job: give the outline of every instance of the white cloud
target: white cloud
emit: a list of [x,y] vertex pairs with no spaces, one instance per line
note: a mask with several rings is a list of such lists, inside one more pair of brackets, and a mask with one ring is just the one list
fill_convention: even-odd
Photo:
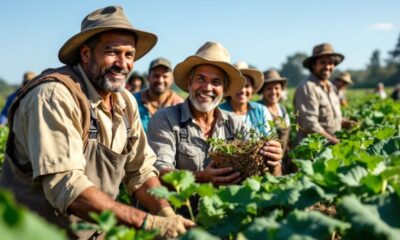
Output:
[[394,24],[393,24],[389,22],[377,22],[379,23],[375,23],[370,25],[370,29],[380,31],[390,31],[394,29],[395,28]]

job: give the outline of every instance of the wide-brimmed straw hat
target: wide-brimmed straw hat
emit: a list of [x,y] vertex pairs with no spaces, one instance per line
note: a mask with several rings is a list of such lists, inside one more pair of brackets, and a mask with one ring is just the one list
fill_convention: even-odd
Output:
[[313,48],[312,56],[311,56],[307,58],[303,61],[303,66],[308,69],[310,69],[312,61],[316,59],[317,58],[324,56],[336,56],[338,57],[338,61],[334,64],[337,65],[343,61],[344,59],[344,55],[335,52],[331,44],[327,43],[323,43],[323,44],[318,45]]
[[350,85],[354,84],[353,83],[353,81],[352,81],[350,73],[346,72],[344,72],[342,73],[335,78],[335,80],[341,80]]
[[277,70],[273,69],[269,69],[263,73],[264,75],[264,82],[263,86],[265,86],[267,84],[275,82],[278,82],[282,84],[282,88],[284,88],[286,87],[288,82],[287,78],[281,77],[281,76]]
[[223,70],[226,74],[228,78],[228,85],[225,84],[226,88],[224,91],[224,96],[229,96],[238,92],[245,84],[245,80],[237,68],[234,67],[230,62],[230,55],[228,51],[219,43],[215,42],[207,42],[199,48],[195,55],[190,56],[176,66],[174,70],[174,77],[176,85],[188,93],[188,85],[189,75],[193,67],[200,65],[207,64],[213,65]]
[[79,49],[81,45],[95,35],[110,30],[122,30],[132,32],[136,37],[136,45],[135,60],[138,60],[154,47],[157,41],[157,37],[155,34],[139,30],[133,27],[133,26],[124,13],[122,7],[118,6],[109,6],[95,11],[87,15],[83,20],[81,24],[81,31],[69,39],[61,48],[58,55],[60,61],[71,66],[77,64],[80,59]]
[[263,73],[260,71],[254,68],[250,68],[246,62],[242,61],[238,61],[234,66],[240,71],[242,75],[246,75],[250,76],[253,79],[254,83],[254,87],[253,85],[254,91],[254,92],[258,92],[262,86],[263,84]]

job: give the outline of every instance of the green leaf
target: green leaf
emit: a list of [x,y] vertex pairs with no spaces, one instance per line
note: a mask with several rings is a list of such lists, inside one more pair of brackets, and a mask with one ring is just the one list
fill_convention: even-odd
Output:
[[378,175],[368,175],[361,180],[361,184],[365,187],[370,190],[374,193],[378,193],[381,191],[383,183],[383,179],[382,176]]
[[248,239],[265,239],[265,240],[269,239],[273,239],[272,236],[271,236],[276,229],[279,228],[280,224],[273,219],[271,218],[261,217],[263,218],[257,218],[245,229],[244,234]]
[[384,140],[383,140],[375,144],[368,147],[367,150],[371,155],[380,155],[387,156],[400,151],[400,136],[399,136],[388,139]]
[[341,172],[338,173],[338,176],[344,185],[351,187],[357,187],[361,185],[361,183],[360,183],[362,178],[368,175],[368,174],[367,170],[364,167],[357,165],[349,167],[347,167],[342,169]]
[[276,239],[329,239],[334,231],[338,231],[342,232],[350,227],[350,225],[346,223],[329,217],[318,212],[307,212],[299,211],[295,210],[294,212],[290,213],[287,217],[282,223],[276,235]]
[[197,194],[202,197],[209,196],[211,196],[215,194],[215,188],[211,185],[213,184],[209,183],[207,184],[200,184],[197,189]]
[[389,127],[384,127],[384,128],[379,130],[375,133],[375,137],[379,139],[380,140],[385,140],[391,137],[395,134],[396,130],[396,129]]
[[[342,217],[343,215],[347,221],[351,223],[351,228],[348,235],[350,237],[356,238],[381,239],[388,239],[392,240],[396,239],[400,236],[400,232],[399,225],[395,228],[391,226],[381,218],[378,206],[374,205],[365,205],[360,202],[355,196],[345,196],[339,206]],[[396,214],[400,212],[400,205],[397,200],[397,208],[392,209],[385,214],[393,215],[393,217],[398,219],[398,214]]]
[[191,185],[195,183],[195,178],[192,172],[188,171],[173,171],[163,176],[163,180],[167,183],[171,184],[177,191],[178,192],[185,189]]
[[293,160],[293,161],[301,171],[305,173],[307,175],[313,175],[314,173],[314,171],[313,166],[311,161],[307,160]]
[[165,199],[167,199],[168,200],[172,194],[165,186],[160,186],[158,187],[157,187],[149,189],[149,193],[154,196],[158,198]]
[[65,232],[50,224],[35,214],[30,212],[26,209],[17,205],[14,201],[10,193],[0,189],[0,239],[30,239],[53,240],[63,240],[67,239]]
[[252,178],[249,178],[245,180],[242,184],[243,186],[247,187],[252,190],[252,191],[257,192],[260,190],[261,186],[260,182]]
[[200,228],[193,228],[195,229],[190,229],[187,233],[180,238],[182,240],[216,240],[221,239],[217,237],[212,235],[204,230]]

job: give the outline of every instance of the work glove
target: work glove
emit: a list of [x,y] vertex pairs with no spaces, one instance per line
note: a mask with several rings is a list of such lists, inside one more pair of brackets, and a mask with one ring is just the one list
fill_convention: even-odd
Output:
[[195,226],[195,223],[187,219],[186,219],[179,215],[168,217],[155,216],[150,214],[148,214],[145,220],[143,228],[148,231],[151,230],[155,230],[155,229],[159,230],[160,236],[167,237],[175,238],[182,234],[186,232],[188,228]]
[[163,208],[159,211],[158,211],[156,215],[158,216],[167,217],[172,217],[176,215],[175,211],[171,208],[173,207],[165,207]]

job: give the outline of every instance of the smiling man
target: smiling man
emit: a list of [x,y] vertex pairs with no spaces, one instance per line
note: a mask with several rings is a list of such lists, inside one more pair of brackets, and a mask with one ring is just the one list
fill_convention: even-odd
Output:
[[333,145],[340,141],[333,133],[341,129],[342,123],[342,118],[339,99],[334,90],[333,86],[329,80],[336,66],[343,61],[344,57],[342,54],[334,52],[333,47],[327,43],[314,46],[312,56],[304,60],[303,66],[309,70],[311,74],[304,80],[300,82],[296,90],[294,99],[295,113],[298,113],[296,120],[300,127],[296,135],[295,145],[297,145],[303,138],[312,133],[319,133],[328,139]]
[[[66,230],[70,239],[93,239],[105,237],[94,231],[72,231],[69,225],[82,219],[90,221],[89,213],[108,210],[114,213],[119,223],[132,227],[149,230],[158,229],[163,236],[175,237],[183,233],[195,223],[175,214],[167,202],[148,195],[148,189],[159,186],[158,172],[153,165],[157,157],[147,143],[144,131],[140,123],[138,110],[134,98],[124,87],[129,72],[133,70],[134,62],[151,50],[157,41],[156,35],[134,28],[125,15],[121,7],[111,6],[91,12],[82,22],[81,31],[69,39],[59,51],[59,60],[67,65],[59,68],[46,70],[24,87],[11,107],[10,114],[10,128],[4,165],[0,177],[0,187],[8,189],[13,192],[18,202],[25,205],[52,223]],[[120,183],[125,183],[129,192],[151,212],[147,213],[116,201]]]
[[[224,96],[230,96],[238,92],[244,86],[245,80],[239,71],[230,62],[229,52],[219,43],[207,42],[193,55],[187,58],[173,69],[176,83],[179,87],[190,94],[185,102],[174,106],[162,109],[155,114],[150,122],[147,135],[150,146],[156,152],[157,158],[155,165],[160,171],[161,175],[176,169],[188,170],[193,172],[197,182],[210,182],[216,185],[234,184],[240,181],[242,176],[237,172],[233,172],[232,168],[216,168],[208,155],[209,147],[207,143],[207,138],[214,137],[232,140],[239,134],[246,134],[249,128],[241,119],[230,113],[221,110],[217,107]],[[270,167],[271,174],[281,175],[281,168],[282,150],[279,142],[270,140],[260,152],[265,158]]]
[[166,107],[175,105],[183,102],[183,99],[173,91],[171,89],[174,79],[173,80],[172,67],[170,61],[164,58],[158,58],[153,60],[150,64],[147,80],[148,78],[149,88],[138,93],[134,94],[137,101],[141,120],[145,132],[147,132],[148,124],[150,119],[158,109]]

